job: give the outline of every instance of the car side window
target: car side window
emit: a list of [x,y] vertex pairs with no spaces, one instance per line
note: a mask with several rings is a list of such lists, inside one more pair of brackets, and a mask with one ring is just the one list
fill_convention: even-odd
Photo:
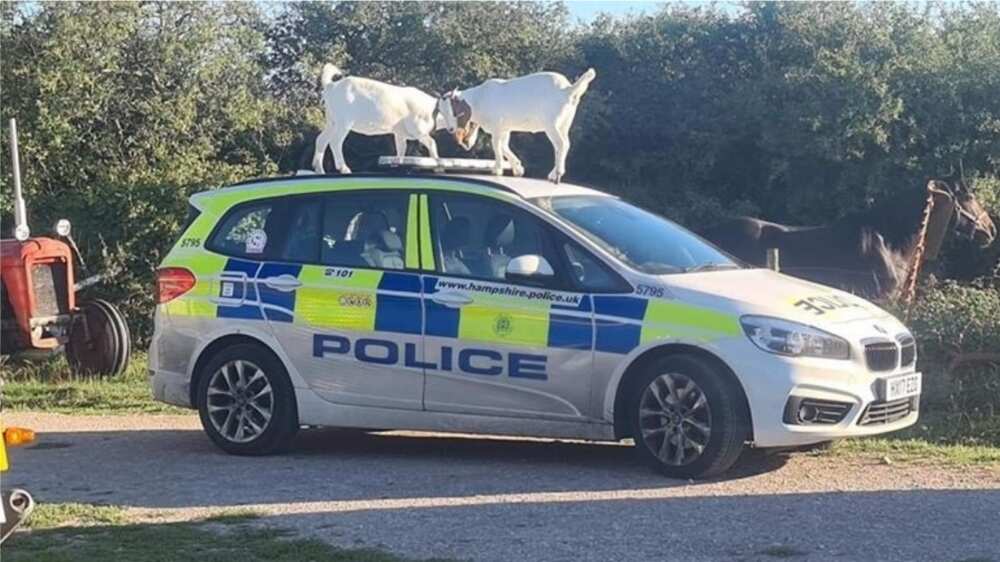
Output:
[[270,250],[269,244],[275,240],[275,228],[274,211],[276,204],[275,200],[247,203],[236,208],[228,214],[209,240],[207,248],[228,255],[259,259]]
[[506,281],[506,268],[511,259],[525,255],[541,255],[553,264],[546,240],[544,225],[538,218],[511,205],[490,198],[460,194],[440,193],[431,196],[431,218],[438,268],[440,273],[497,281]]
[[405,264],[408,194],[400,192],[345,192],[326,194],[323,206],[324,212],[320,243],[320,264],[367,268],[392,269],[404,269]]
[[609,293],[632,292],[630,285],[591,254],[576,243],[565,239],[559,245],[560,250],[566,260],[572,279],[583,291],[598,293]]

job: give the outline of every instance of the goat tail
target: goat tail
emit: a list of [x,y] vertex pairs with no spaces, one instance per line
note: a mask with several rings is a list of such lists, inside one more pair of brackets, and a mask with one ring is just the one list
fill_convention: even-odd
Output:
[[571,103],[578,103],[582,96],[587,90],[591,81],[593,81],[596,76],[596,72],[593,68],[589,68],[570,87],[570,99]]
[[330,83],[337,77],[342,76],[342,71],[334,65],[330,63],[326,63],[322,69],[321,78],[321,87],[325,88]]

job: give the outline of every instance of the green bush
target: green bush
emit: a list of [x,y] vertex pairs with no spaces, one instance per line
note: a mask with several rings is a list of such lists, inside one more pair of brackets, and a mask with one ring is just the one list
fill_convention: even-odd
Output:
[[925,373],[925,407],[937,423],[948,428],[947,437],[1000,443],[1000,331],[1000,284],[996,278],[979,280],[970,286],[950,281],[930,285],[922,293],[910,312],[908,324],[918,341],[920,369]]

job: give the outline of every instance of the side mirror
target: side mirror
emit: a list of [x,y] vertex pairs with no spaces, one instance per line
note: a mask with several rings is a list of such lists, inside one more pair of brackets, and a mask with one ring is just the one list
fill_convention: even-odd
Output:
[[554,272],[548,261],[543,257],[539,255],[523,255],[514,258],[509,261],[506,267],[505,277],[508,281],[525,284],[536,285],[543,284],[554,276]]

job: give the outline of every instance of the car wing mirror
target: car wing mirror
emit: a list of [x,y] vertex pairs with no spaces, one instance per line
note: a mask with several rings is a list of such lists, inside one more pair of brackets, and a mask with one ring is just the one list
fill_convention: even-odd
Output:
[[505,278],[509,281],[517,283],[536,285],[544,284],[554,277],[554,271],[548,261],[543,257],[539,255],[530,254],[516,257],[511,259],[506,266]]

